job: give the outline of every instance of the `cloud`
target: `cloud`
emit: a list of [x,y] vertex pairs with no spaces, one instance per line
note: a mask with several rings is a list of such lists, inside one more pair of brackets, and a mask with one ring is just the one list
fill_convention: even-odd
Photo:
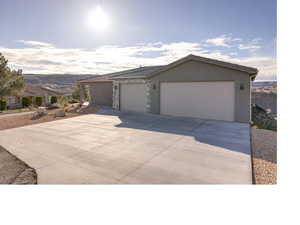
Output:
[[251,42],[244,44],[240,44],[239,47],[240,50],[244,50],[255,51],[262,48],[261,43],[260,45],[261,39],[259,38],[255,38],[257,39],[253,39]]
[[16,69],[23,69],[24,73],[55,74],[103,74],[142,66],[157,65],[162,65],[170,63],[189,54],[199,55],[204,57],[213,58],[230,62],[258,68],[260,72],[258,77],[274,77],[276,74],[276,58],[265,56],[249,56],[241,58],[238,56],[239,46],[235,49],[231,48],[229,52],[225,52],[221,50],[213,51],[201,44],[196,42],[180,42],[164,43],[160,42],[152,43],[145,43],[129,46],[107,45],[102,46],[92,49],[70,48],[58,48],[51,44],[42,42],[32,41],[20,41],[27,45],[23,48],[10,48],[0,47],[0,52],[9,60],[10,66]]
[[39,48],[51,48],[54,46],[48,43],[35,41],[34,41],[16,40],[18,41],[17,42],[25,44],[23,45],[31,46]]
[[239,49],[244,50],[256,50],[261,48],[262,47],[258,45],[248,44],[240,44],[239,47]]
[[215,38],[207,39],[206,42],[207,43],[217,46],[226,47],[231,47],[230,43],[237,41],[242,41],[242,39],[240,38],[233,38],[229,36],[225,35],[223,35]]

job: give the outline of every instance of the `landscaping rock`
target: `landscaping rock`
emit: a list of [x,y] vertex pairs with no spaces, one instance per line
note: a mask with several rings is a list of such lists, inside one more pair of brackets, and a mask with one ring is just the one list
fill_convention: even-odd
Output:
[[260,129],[252,128],[252,141],[253,161],[253,165],[255,180],[256,184],[277,184],[277,133],[273,131]]
[[54,117],[65,117],[66,115],[65,111],[59,111],[55,113]]

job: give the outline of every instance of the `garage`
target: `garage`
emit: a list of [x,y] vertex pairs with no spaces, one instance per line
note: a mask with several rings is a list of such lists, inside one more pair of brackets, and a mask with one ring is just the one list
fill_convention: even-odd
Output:
[[120,104],[120,107],[122,111],[127,111],[142,112],[146,112],[146,88],[145,84],[121,84]]
[[[199,56],[189,55],[166,65],[148,66],[144,66],[104,75],[108,80],[112,81],[112,107],[117,110],[138,112],[205,119],[235,122],[247,123],[251,122],[251,81],[255,80],[258,70],[254,68]],[[97,94],[96,98],[104,98]]]
[[205,119],[229,121],[234,121],[234,107],[235,101],[234,82],[162,82],[160,90],[160,106],[161,114],[166,115],[190,117]]

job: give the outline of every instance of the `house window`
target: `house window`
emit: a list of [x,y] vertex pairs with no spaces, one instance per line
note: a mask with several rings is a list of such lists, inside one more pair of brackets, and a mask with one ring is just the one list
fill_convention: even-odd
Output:
[[8,102],[11,104],[16,104],[17,102],[16,101],[16,97],[12,96],[9,96],[8,98]]

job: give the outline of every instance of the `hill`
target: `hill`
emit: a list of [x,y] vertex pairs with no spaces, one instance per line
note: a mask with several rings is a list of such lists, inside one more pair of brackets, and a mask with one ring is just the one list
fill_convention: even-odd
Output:
[[100,75],[91,75],[85,74],[81,75],[67,74],[50,74],[46,75],[32,74],[24,74],[25,82],[28,84],[34,85],[38,85],[44,87],[57,91],[66,93],[70,93],[75,86],[77,80],[92,78]]

